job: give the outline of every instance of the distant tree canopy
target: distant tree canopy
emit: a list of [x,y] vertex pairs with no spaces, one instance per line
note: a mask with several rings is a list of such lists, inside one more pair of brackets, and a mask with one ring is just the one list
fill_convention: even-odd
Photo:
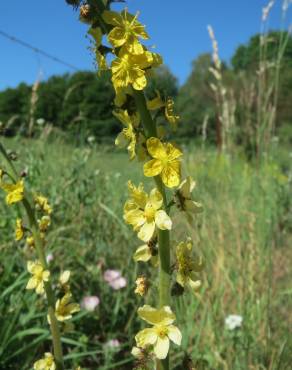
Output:
[[[231,62],[233,69],[237,72],[241,70],[255,71],[259,66],[260,59],[261,57],[268,61],[275,60],[281,51],[281,43],[285,43],[285,49],[283,52],[282,69],[292,68],[292,37],[287,32],[271,31],[265,36],[264,40],[260,34],[252,36],[246,45],[240,45],[235,52],[234,56],[232,57]],[[262,39],[262,45],[265,44],[266,45],[261,47],[261,37]]]
[[[121,125],[112,114],[113,107],[113,102],[115,94],[110,79],[110,73],[103,73],[99,75],[93,72],[82,71],[74,74],[66,74],[62,76],[53,76],[46,81],[41,83],[37,89],[37,99],[33,113],[35,120],[42,119],[56,127],[65,131],[77,134],[80,130],[86,135],[93,135],[97,138],[108,137],[115,135],[120,131]],[[10,133],[14,133],[19,132],[20,127],[29,126],[26,124],[30,120],[32,87],[23,83],[14,89],[8,89],[0,93],[0,121],[4,123]],[[171,96],[175,97],[178,93],[178,85],[177,80],[166,67],[161,67],[151,76],[147,91],[147,95],[151,98],[155,96],[158,90],[163,97]]]
[[[5,125],[7,133],[11,135],[18,133],[27,134],[30,121],[42,119],[54,127],[77,136],[87,137],[92,135],[97,139],[114,136],[120,131],[121,125],[112,114],[114,94],[109,73],[98,75],[93,72],[81,71],[74,74],[66,74],[62,76],[54,76],[45,81],[40,83],[37,89],[35,105],[32,110],[32,87],[22,83],[15,89],[10,89],[0,92],[0,121]],[[179,88],[176,78],[167,67],[160,67],[150,78],[146,93],[148,98],[153,98],[158,91],[164,99],[170,96],[176,100],[176,111],[181,117],[181,128],[178,132],[181,137],[193,138],[201,135],[203,122],[208,122],[207,129],[208,138],[214,141],[216,122],[216,107],[214,93],[210,87],[214,79],[210,70],[213,64],[211,54],[202,54],[193,61],[191,72],[186,82]],[[255,35],[244,45],[239,46],[232,57],[230,67],[223,63],[222,68],[223,77],[225,86],[234,91],[238,102],[237,113],[239,125],[244,125],[245,117],[244,112],[245,108],[240,103],[240,95],[243,90],[243,81],[247,86],[254,81],[259,66],[260,50],[260,35]],[[278,122],[288,122],[292,120],[292,39],[290,35],[273,31],[266,36],[266,46],[264,50],[267,61],[274,61],[279,51],[279,44],[285,40],[285,50],[283,49],[283,61],[280,72],[280,84],[278,104]]]

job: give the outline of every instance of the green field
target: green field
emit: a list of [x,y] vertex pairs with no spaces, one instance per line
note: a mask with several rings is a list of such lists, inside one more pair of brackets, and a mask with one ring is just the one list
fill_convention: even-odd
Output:
[[[188,357],[192,358],[193,369],[225,369],[236,370],[289,369],[291,365],[291,340],[288,329],[291,324],[291,288],[288,284],[292,253],[290,249],[292,221],[289,211],[291,204],[291,170],[288,152],[275,150],[274,155],[259,165],[250,164],[238,152],[231,156],[218,156],[215,149],[201,149],[199,145],[188,148],[183,170],[197,181],[193,199],[203,203],[204,211],[196,216],[196,223],[192,228],[175,220],[178,235],[189,235],[193,237],[198,253],[203,255],[206,267],[204,271],[202,289],[195,296],[187,295],[173,298],[178,325],[183,331],[182,349],[173,351],[173,362],[177,369],[187,369]],[[134,343],[134,335],[140,327],[135,310],[144,302],[134,294],[137,271],[148,274],[145,264],[135,264],[130,255],[141,244],[123,220],[122,214],[123,204],[127,196],[127,181],[130,177],[136,184],[142,177],[141,166],[129,164],[126,153],[114,151],[113,146],[73,147],[60,140],[49,142],[38,140],[4,139],[5,148],[17,151],[16,168],[28,171],[27,181],[31,189],[40,191],[49,197],[54,209],[51,228],[48,237],[47,254],[52,253],[54,260],[50,262],[55,280],[61,270],[70,269],[72,273],[72,289],[75,300],[81,302],[84,296],[97,295],[101,301],[93,313],[82,309],[73,319],[74,328],[65,328],[64,337],[66,368],[74,368],[78,365],[85,369],[130,369],[134,366],[130,351]],[[50,350],[50,337],[44,309],[45,302],[24,289],[28,278],[25,263],[33,254],[25,245],[14,241],[14,226],[16,215],[20,215],[20,208],[6,206],[1,192],[2,208],[0,222],[1,241],[0,280],[0,369],[31,369],[31,364],[46,351]],[[127,280],[127,286],[115,291],[102,279],[105,269],[118,269]],[[241,327],[229,331],[224,322],[229,314],[241,315],[243,319]],[[155,286],[146,298],[146,303],[152,304],[156,291]],[[108,342],[113,339],[119,340],[119,347],[110,346]],[[149,179],[148,188],[153,185]]]

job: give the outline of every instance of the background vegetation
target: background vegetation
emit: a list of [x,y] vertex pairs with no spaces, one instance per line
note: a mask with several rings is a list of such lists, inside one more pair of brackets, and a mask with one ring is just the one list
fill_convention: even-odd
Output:
[[[195,296],[173,297],[178,323],[183,332],[182,350],[173,353],[176,369],[217,370],[282,370],[291,368],[292,341],[288,329],[291,325],[291,247],[292,236],[291,195],[292,168],[291,163],[291,135],[292,41],[289,35],[282,60],[279,86],[275,85],[281,33],[267,34],[265,52],[265,79],[270,87],[259,101],[264,86],[258,73],[260,49],[259,36],[253,37],[248,44],[237,48],[230,66],[222,64],[222,80],[216,80],[210,69],[213,65],[211,54],[202,55],[194,61],[192,73],[185,84],[179,88],[174,76],[165,67],[152,77],[148,92],[150,98],[158,88],[163,96],[175,96],[178,113],[182,116],[180,131],[181,143],[187,153],[183,169],[196,180],[195,199],[203,204],[204,212],[198,215],[193,229],[174,219],[178,234],[190,233],[206,263],[202,290]],[[113,94],[108,75],[97,76],[90,72],[80,72],[73,75],[56,76],[33,87],[23,84],[0,93],[0,117],[4,136],[1,140],[10,149],[19,169],[28,172],[27,180],[32,188],[42,190],[52,203],[54,211],[47,252],[53,256],[51,264],[57,278],[60,269],[72,270],[73,295],[80,303],[85,296],[97,295],[101,301],[92,313],[83,309],[73,319],[74,328],[63,327],[66,364],[74,369],[79,365],[84,369],[131,369],[133,365],[130,353],[134,336],[140,325],[134,312],[141,304],[133,292],[137,266],[128,256],[139,244],[128,227],[121,220],[123,203],[126,198],[127,172],[138,182],[142,175],[128,160],[126,153],[113,149],[114,137],[122,128],[111,115]],[[6,207],[1,198],[2,209],[0,223],[0,369],[31,369],[31,365],[50,345],[45,313],[41,306],[46,303],[24,290],[28,276],[24,263],[32,253],[27,247],[14,241],[14,221],[19,209]],[[127,280],[127,286],[114,291],[102,277],[107,269],[119,270]],[[242,327],[229,331],[224,320],[231,314],[243,316]],[[221,146],[224,117],[230,124],[226,151]],[[218,85],[223,80],[225,92],[217,100],[211,85]],[[147,274],[147,266],[139,265],[140,272]],[[274,125],[270,126],[266,117],[273,117]],[[274,104],[278,105],[277,116],[273,112]],[[151,305],[152,299],[150,295],[147,299]]]
[[[6,130],[6,135],[10,136],[20,132],[24,136],[37,135],[38,130],[32,129],[32,125],[42,124],[57,131],[70,134],[69,139],[74,140],[78,143],[86,141],[91,136],[99,141],[109,141],[120,131],[120,123],[112,116],[114,92],[110,80],[109,74],[103,74],[99,76],[94,72],[85,71],[61,76],[54,76],[43,82],[36,82],[34,88],[23,83],[14,89],[8,89],[0,93],[0,121]],[[153,97],[156,90],[160,91],[163,97],[171,96],[175,98],[177,110],[184,123],[183,128],[177,132],[183,139],[200,137],[202,133],[203,122],[207,119],[206,135],[210,143],[218,141],[218,119],[214,92],[211,87],[215,80],[210,70],[213,64],[211,54],[203,54],[193,61],[193,65],[191,73],[184,85],[179,87],[176,77],[165,67],[160,68],[156,74],[152,76],[148,89],[148,96]],[[244,136],[251,136],[255,123],[253,117],[257,113],[256,102],[260,87],[255,85],[257,71],[261,56],[260,35],[254,35],[246,45],[239,46],[232,57],[230,66],[223,63],[222,72],[222,77],[229,91],[232,102],[236,119],[235,142],[242,143]],[[276,73],[278,60],[279,49],[286,38],[281,61],[280,80],[280,87],[278,91],[278,107],[276,121],[277,133],[283,132],[291,138],[288,125],[291,121],[292,115],[292,37],[284,32],[270,32],[265,37],[266,44],[264,54],[267,72],[264,78],[269,78]],[[250,142],[245,142],[246,148],[250,149]],[[251,121],[249,126],[246,121]]]

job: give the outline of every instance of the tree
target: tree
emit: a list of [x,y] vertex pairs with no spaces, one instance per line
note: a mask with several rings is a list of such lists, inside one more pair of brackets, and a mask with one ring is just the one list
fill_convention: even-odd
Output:
[[192,64],[193,68],[191,73],[185,84],[180,89],[177,101],[179,114],[180,114],[183,127],[181,135],[184,136],[193,137],[198,136],[202,129],[202,125],[207,114],[208,115],[210,131],[211,135],[214,136],[215,121],[215,107],[214,96],[210,87],[210,83],[212,80],[212,76],[209,69],[212,65],[211,54],[201,54]]

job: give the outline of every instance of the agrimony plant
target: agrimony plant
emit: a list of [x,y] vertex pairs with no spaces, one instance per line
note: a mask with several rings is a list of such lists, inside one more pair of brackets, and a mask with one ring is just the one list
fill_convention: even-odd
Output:
[[15,240],[18,242],[24,242],[26,246],[34,256],[34,260],[27,260],[27,269],[30,276],[26,285],[26,289],[36,293],[40,297],[45,296],[47,303],[47,320],[51,332],[53,352],[46,352],[43,357],[35,362],[33,366],[34,370],[64,370],[64,365],[61,340],[61,332],[62,328],[60,324],[71,318],[73,313],[79,311],[79,305],[71,302],[72,296],[69,283],[70,271],[68,270],[61,273],[58,284],[55,284],[58,290],[59,297],[57,300],[56,291],[53,290],[52,277],[46,258],[46,234],[51,223],[51,218],[53,210],[47,198],[39,193],[34,194],[30,192],[26,183],[26,173],[23,171],[20,175],[14,165],[12,157],[6,151],[0,142],[0,151],[6,163],[0,169],[0,187],[6,194],[6,204],[11,206],[19,207],[18,213],[22,215],[15,220]]
[[[129,198],[124,205],[124,221],[132,226],[138,237],[143,243],[134,254],[134,261],[139,262],[151,262],[153,266],[153,274],[152,279],[143,275],[137,277],[135,293],[148,299],[147,291],[152,288],[155,292],[155,276],[158,267],[158,298],[150,304],[145,304],[138,309],[138,316],[149,325],[135,336],[136,345],[131,353],[137,358],[137,368],[144,369],[153,361],[157,362],[157,367],[165,370],[169,369],[169,353],[170,341],[180,346],[182,338],[181,330],[174,325],[176,318],[173,308],[171,293],[180,294],[188,288],[194,293],[201,284],[197,274],[204,268],[201,259],[193,254],[193,242],[187,235],[184,240],[176,242],[172,232],[174,225],[172,218],[173,212],[181,212],[189,222],[193,222],[193,216],[202,209],[201,205],[193,201],[191,195],[195,183],[189,176],[183,180],[181,167],[183,152],[175,143],[168,141],[169,131],[176,132],[180,118],[175,114],[174,103],[171,97],[162,98],[158,92],[154,99],[148,101],[145,91],[149,77],[156,67],[163,63],[160,55],[148,49],[141,41],[150,39],[144,27],[138,20],[138,14],[132,15],[125,9],[120,12],[113,11],[109,8],[114,1],[90,0],[82,2],[74,2],[74,6],[80,5],[80,20],[90,25],[88,33],[92,38],[94,45],[94,51],[99,72],[110,71],[112,83],[116,94],[114,102],[115,108],[113,113],[124,127],[114,142],[117,146],[127,148],[131,162],[136,160],[143,164],[143,173],[146,178],[153,178],[154,186],[149,193],[145,191],[143,183],[133,184],[129,179],[128,186]],[[107,44],[103,43],[106,38]]]

